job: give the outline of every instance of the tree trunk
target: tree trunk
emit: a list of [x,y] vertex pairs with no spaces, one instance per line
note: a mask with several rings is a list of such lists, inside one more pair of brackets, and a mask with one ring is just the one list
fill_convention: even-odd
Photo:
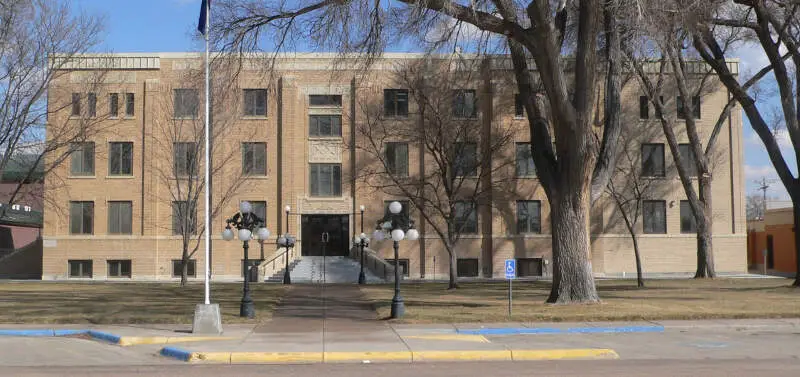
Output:
[[645,286],[644,282],[641,262],[639,245],[638,241],[638,237],[634,232],[632,235],[633,246],[634,248],[635,259],[637,274],[637,287],[644,288]]
[[697,252],[697,268],[695,278],[712,278],[716,277],[714,262],[712,239],[712,229],[713,223],[711,205],[711,192],[710,177],[702,177],[698,178],[700,201],[703,207],[703,211],[701,216],[697,217]]
[[589,257],[590,245],[588,215],[590,205],[589,186],[584,189],[568,189],[563,193],[558,193],[550,197],[551,210],[553,264],[553,281],[550,295],[547,302],[560,304],[581,303],[595,303],[600,301],[596,290]]
[[449,254],[449,259],[450,263],[449,268],[449,279],[448,290],[456,289],[458,288],[457,275],[457,255],[451,246],[447,245],[446,247]]
[[794,227],[795,229],[793,233],[794,237],[796,260],[796,266],[797,270],[794,281],[792,285],[796,287],[800,287],[800,237],[798,237],[796,228],[800,223],[800,203],[793,199],[793,205]]
[[188,244],[184,242],[183,246],[182,255],[182,262],[181,279],[180,284],[182,288],[187,284],[188,278],[188,267],[189,261],[188,248]]

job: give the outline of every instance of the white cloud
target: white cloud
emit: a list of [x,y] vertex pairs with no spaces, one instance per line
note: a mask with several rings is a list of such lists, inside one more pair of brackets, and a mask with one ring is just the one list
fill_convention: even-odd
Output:
[[746,193],[756,192],[759,186],[758,182],[765,178],[769,186],[767,195],[781,200],[785,200],[789,198],[788,193],[783,184],[778,177],[773,165],[765,165],[755,166],[746,164],[744,167]]
[[[793,152],[793,146],[789,135],[786,130],[779,130],[775,132],[775,137],[778,144],[781,149],[783,153]],[[760,138],[755,132],[751,132],[745,141],[747,147],[753,147],[764,148],[764,144]]]

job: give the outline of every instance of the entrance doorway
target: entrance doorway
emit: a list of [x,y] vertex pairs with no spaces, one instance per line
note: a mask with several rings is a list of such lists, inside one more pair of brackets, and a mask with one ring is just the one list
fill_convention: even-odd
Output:
[[766,268],[769,269],[774,269],[774,249],[773,236],[771,235],[767,235],[767,253]]
[[347,256],[349,243],[349,215],[302,215],[301,219],[302,229],[302,256],[323,256],[323,234],[327,233],[328,241],[325,247],[324,255],[331,256]]

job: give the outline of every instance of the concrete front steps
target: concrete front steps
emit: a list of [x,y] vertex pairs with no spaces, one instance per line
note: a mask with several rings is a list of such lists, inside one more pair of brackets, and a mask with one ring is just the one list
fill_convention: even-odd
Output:
[[[304,256],[290,265],[290,276],[293,283],[304,283],[353,284],[357,283],[360,270],[360,266],[358,262],[343,256],[330,256],[326,257],[318,256]],[[374,275],[367,269],[365,269],[366,283],[383,283],[384,281]],[[271,277],[266,280],[269,282],[281,282],[283,277],[283,269]]]

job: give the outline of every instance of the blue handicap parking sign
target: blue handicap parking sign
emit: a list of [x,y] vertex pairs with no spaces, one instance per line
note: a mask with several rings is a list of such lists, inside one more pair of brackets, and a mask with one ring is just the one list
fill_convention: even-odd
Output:
[[512,279],[516,278],[516,260],[512,259],[507,259],[509,260],[505,260],[505,278],[508,279]]

